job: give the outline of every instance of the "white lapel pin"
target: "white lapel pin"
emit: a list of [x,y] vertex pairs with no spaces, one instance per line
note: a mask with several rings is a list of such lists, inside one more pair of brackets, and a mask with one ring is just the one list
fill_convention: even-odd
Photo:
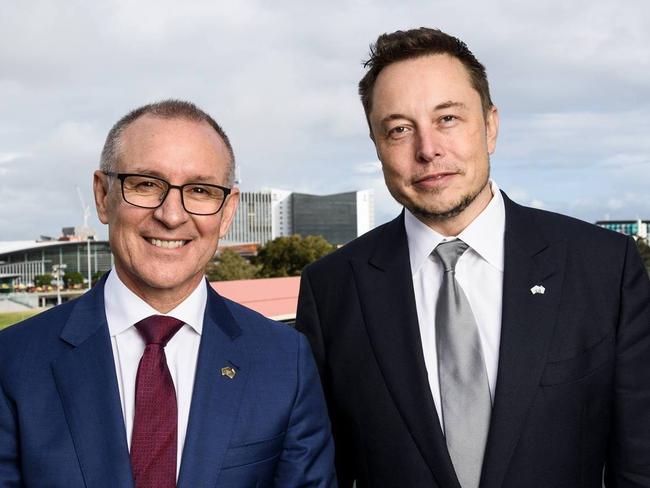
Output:
[[538,294],[544,294],[545,292],[545,288],[541,285],[534,285],[530,290],[533,295]]

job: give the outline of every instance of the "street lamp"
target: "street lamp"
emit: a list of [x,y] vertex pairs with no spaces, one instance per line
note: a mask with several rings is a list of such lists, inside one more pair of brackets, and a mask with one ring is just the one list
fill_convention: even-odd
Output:
[[57,305],[60,305],[62,302],[61,293],[62,279],[65,274],[65,270],[68,266],[65,264],[56,264],[58,265],[53,265],[52,269],[53,269],[52,273],[53,277],[57,279]]

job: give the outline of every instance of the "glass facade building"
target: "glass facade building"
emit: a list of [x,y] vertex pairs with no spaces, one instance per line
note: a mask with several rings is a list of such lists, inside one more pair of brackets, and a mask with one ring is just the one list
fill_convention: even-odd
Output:
[[650,234],[650,220],[620,220],[616,221],[610,220],[604,220],[602,221],[597,221],[596,225],[601,227],[638,238],[647,239]]
[[303,236],[312,235],[319,235],[325,238],[331,244],[340,245],[348,242],[357,237],[356,192],[322,196],[294,193],[292,197],[293,228],[295,233]]
[[100,272],[105,272],[111,269],[113,261],[108,241],[52,241],[40,242],[34,241],[4,242],[0,243],[0,274],[13,274],[18,276],[15,280],[14,285],[33,285],[35,275],[51,274],[54,266],[65,265],[65,273],[80,272],[86,280],[90,266],[90,275]]
[[258,243],[263,244],[277,237],[298,234],[302,236],[313,235],[321,235],[332,244],[341,245],[350,241],[374,227],[374,194],[372,190],[366,190],[327,195],[315,195],[277,190],[268,190],[257,192],[241,192],[239,206],[230,229],[224,240],[224,244]]

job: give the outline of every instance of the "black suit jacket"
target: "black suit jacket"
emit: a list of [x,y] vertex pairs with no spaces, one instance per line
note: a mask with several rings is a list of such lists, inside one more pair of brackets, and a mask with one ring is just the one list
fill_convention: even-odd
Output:
[[[481,488],[584,487],[602,488],[603,467],[608,487],[650,487],[650,284],[633,241],[626,237],[565,216],[519,206],[505,197],[506,220],[502,323],[497,384],[481,480]],[[302,279],[296,327],[307,334],[315,354],[333,422],[338,475],[341,487],[350,487],[356,478],[358,487],[459,487],[446,447],[428,383],[419,332],[403,214],[305,269]],[[533,285],[544,285],[545,293],[532,294]]]

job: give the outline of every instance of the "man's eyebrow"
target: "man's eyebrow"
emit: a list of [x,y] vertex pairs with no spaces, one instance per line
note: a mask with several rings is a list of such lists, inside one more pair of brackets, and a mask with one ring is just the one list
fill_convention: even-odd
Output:
[[[434,112],[451,108],[457,108],[463,110],[467,110],[468,106],[462,102],[457,102],[451,100],[443,102],[435,106],[433,110]],[[388,115],[384,117],[380,120],[380,124],[383,125],[390,121],[410,118],[405,115],[398,113],[394,113]]]
[[445,109],[454,108],[458,108],[463,110],[467,110],[468,108],[466,104],[462,102],[455,102],[450,100],[439,104],[434,107],[434,111],[445,110]]
[[[130,172],[130,174],[140,174],[146,176],[150,176],[160,178],[164,180],[168,181],[168,177],[162,173],[155,169],[150,168],[138,167],[134,167]],[[196,174],[187,179],[187,183],[196,183],[219,184],[214,182],[215,178],[214,176],[209,176]]]
[[163,175],[155,169],[147,167],[136,166],[129,169],[128,174],[137,174],[145,176],[149,176],[156,177],[165,179]]
[[195,176],[190,178],[191,182],[200,183],[207,183],[214,184],[215,176],[195,175]]
[[390,121],[394,120],[403,119],[407,119],[408,117],[404,115],[397,113],[393,113],[395,114],[390,114],[384,117],[380,120],[380,124],[384,124]]

